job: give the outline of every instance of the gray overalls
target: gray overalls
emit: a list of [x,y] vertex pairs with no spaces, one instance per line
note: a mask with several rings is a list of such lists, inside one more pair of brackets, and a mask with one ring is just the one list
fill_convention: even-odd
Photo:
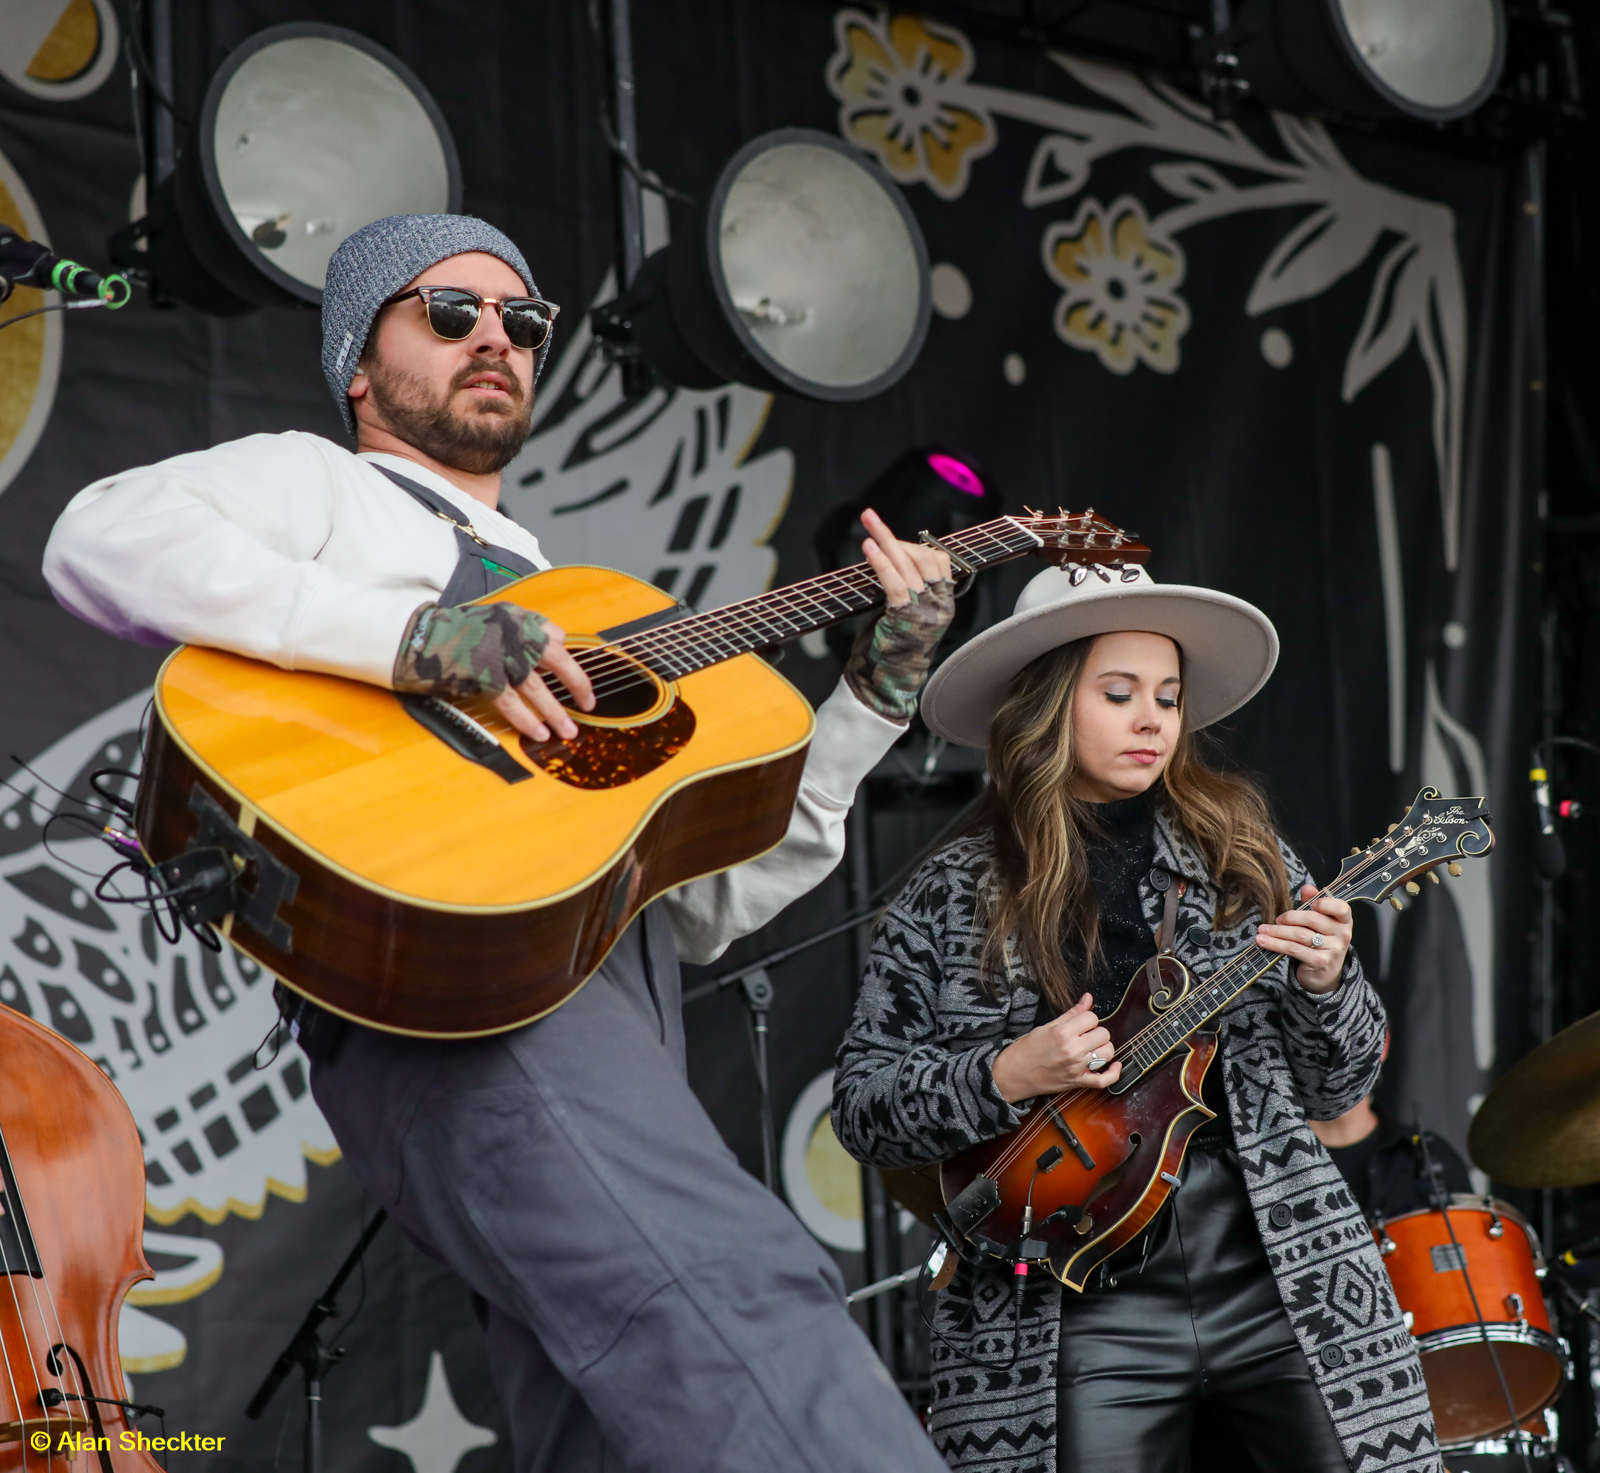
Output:
[[[846,1310],[837,1268],[782,1203],[742,1169],[687,1086],[678,958],[664,912],[652,906],[632,925],[599,972],[565,1005],[541,1021],[489,1038],[445,1042],[406,1038],[343,1022],[307,1004],[296,1021],[312,1066],[312,1090],[352,1169],[424,1250],[456,1271],[473,1290],[487,1331],[490,1366],[512,1422],[517,1473],[901,1473],[944,1473],[945,1466]],[[440,603],[464,602],[532,569],[516,554],[477,543],[457,526],[463,555]],[[408,493],[454,520],[456,510],[434,494],[385,470]],[[471,957],[464,956],[461,985],[471,986]]]

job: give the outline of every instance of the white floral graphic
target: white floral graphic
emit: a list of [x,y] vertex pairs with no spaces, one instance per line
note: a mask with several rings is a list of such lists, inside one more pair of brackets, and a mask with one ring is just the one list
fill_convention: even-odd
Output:
[[[1052,52],[1051,61],[1107,104],[1092,108],[971,81],[972,47],[957,31],[940,27],[935,39],[960,62],[934,66],[939,115],[970,117],[982,126],[982,142],[961,155],[960,168],[936,177],[920,162],[896,173],[903,182],[926,182],[943,200],[957,199],[967,186],[967,165],[995,146],[995,118],[1010,118],[1042,129],[1020,194],[1024,208],[1044,208],[1078,196],[1099,160],[1132,148],[1155,153],[1149,180],[1176,204],[1140,223],[1150,261],[1159,246],[1181,267],[1176,238],[1189,228],[1246,211],[1300,207],[1303,213],[1266,257],[1242,308],[1257,317],[1325,291],[1383,249],[1364,315],[1346,356],[1341,394],[1349,403],[1415,343],[1433,383],[1432,423],[1446,567],[1458,564],[1466,350],[1465,303],[1451,208],[1366,179],[1353,169],[1320,122],[1272,114],[1281,153],[1265,151],[1233,123],[1214,119],[1202,105],[1171,87],[1110,66]],[[907,137],[908,118],[889,107],[890,85],[910,66],[891,38],[927,24],[844,9],[835,18],[838,47],[827,69],[828,84],[841,105],[840,132],[888,161],[883,146],[862,130],[869,53],[893,51],[900,64],[876,62],[880,116],[899,119],[898,137]],[[1097,330],[1087,331],[1091,312],[1078,315],[1073,333],[1058,325],[1066,342],[1096,353],[1108,369],[1125,374],[1136,360],[1169,372],[1176,366],[1181,326],[1172,318],[1155,358],[1108,356],[1105,337],[1123,318],[1113,311],[1109,287],[1095,295],[1087,282],[1061,283],[1084,303],[1097,303],[1104,315]],[[1073,225],[1046,226],[1046,267],[1062,281],[1051,243],[1066,240],[1089,218],[1081,209]],[[1163,299],[1182,305],[1170,292],[1181,276],[1161,284]]]
[[1183,280],[1185,265],[1181,247],[1152,230],[1140,201],[1126,196],[1115,201],[1109,212],[1097,200],[1085,200],[1073,222],[1051,225],[1043,239],[1044,268],[1064,290],[1054,318],[1057,334],[1070,345],[1095,352],[1105,368],[1126,375],[1140,362],[1160,372],[1173,373],[1179,365],[1179,340],[1189,324],[1189,309],[1176,290]]
[[900,184],[924,183],[943,199],[956,199],[964,192],[971,163],[994,147],[996,132],[987,111],[973,103],[967,81],[975,61],[969,41],[960,32],[912,15],[874,18],[846,10],[836,18],[837,51],[829,71],[829,85],[840,102],[840,133],[875,155]]

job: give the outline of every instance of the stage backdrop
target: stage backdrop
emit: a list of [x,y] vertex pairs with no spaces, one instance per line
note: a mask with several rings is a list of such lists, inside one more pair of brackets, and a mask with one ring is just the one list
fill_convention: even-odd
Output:
[[[1534,718],[1528,527],[1537,475],[1536,177],[1524,162],[1476,163],[1278,115],[1220,122],[1184,93],[1080,58],[976,47],[956,28],[911,16],[770,0],[660,3],[635,9],[643,158],[681,189],[703,191],[738,143],[783,124],[830,129],[891,171],[921,220],[933,258],[936,314],[922,361],[897,390],[864,406],[820,407],[738,388],[627,400],[585,329],[585,309],[611,292],[609,166],[599,139],[601,56],[582,6],[310,4],[183,3],[178,8],[180,110],[193,113],[205,75],[226,50],[266,24],[312,17],[359,28],[400,54],[434,90],[462,150],[467,206],[518,238],[564,315],[529,445],[507,474],[507,503],[559,560],[608,562],[709,606],[809,574],[816,522],[913,444],[942,444],[981,463],[1013,506],[1095,506],[1147,536],[1157,579],[1219,586],[1263,606],[1282,632],[1284,658],[1268,691],[1218,733],[1230,758],[1263,774],[1284,828],[1320,875],[1392,822],[1421,784],[1491,797],[1501,841],[1496,854],[1401,917],[1386,909],[1359,934],[1394,1015],[1391,1097],[1459,1144],[1485,1082],[1524,1048],[1529,821],[1522,769]],[[44,839],[40,826],[98,765],[132,765],[157,652],[119,644],[75,622],[52,603],[38,570],[50,524],[72,492],[106,473],[254,432],[341,432],[318,371],[316,316],[282,311],[224,323],[138,301],[124,312],[49,316],[0,333],[0,638],[5,746],[34,765],[0,804],[0,998],[80,1043],[125,1093],[148,1147],[147,1249],[159,1277],[133,1293],[121,1330],[138,1397],[166,1405],[169,1427],[228,1437],[224,1453],[182,1462],[224,1470],[296,1465],[299,1414],[292,1382],[260,1425],[241,1418],[248,1395],[370,1211],[307,1092],[305,1062],[291,1046],[262,1068],[253,1054],[274,1019],[266,980],[248,962],[158,940],[136,911],[89,894],[105,850]],[[507,1434],[463,1289],[387,1228],[346,1297],[348,1359],[326,1385],[330,1467],[423,1473],[510,1468]],[[103,0],[10,0],[0,41],[0,218],[93,263],[140,193],[118,14]],[[854,982],[842,942],[778,969],[774,1067],[790,1199],[856,1274],[860,1208],[819,1117]],[[690,1010],[695,1086],[746,1163],[759,1160],[741,1007],[726,996]],[[845,904],[838,876],[733,955],[800,936]],[[784,672],[819,699],[838,669],[821,644],[792,651]],[[667,211],[652,207],[652,239],[668,238]]]

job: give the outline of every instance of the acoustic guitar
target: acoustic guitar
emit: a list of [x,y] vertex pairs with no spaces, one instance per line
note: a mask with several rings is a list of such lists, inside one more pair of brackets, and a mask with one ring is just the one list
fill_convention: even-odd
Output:
[[[748,860],[774,847],[786,833],[815,719],[807,700],[756,653],[882,605],[882,589],[865,563],[698,614],[646,582],[598,567],[567,566],[529,576],[493,594],[554,618],[596,688],[595,712],[573,712],[579,736],[537,743],[518,734],[487,700],[457,702],[403,695],[335,676],[292,672],[226,652],[185,646],[159,672],[134,821],[144,854],[191,923],[215,922],[234,944],[295,989],[339,1015],[394,1032],[437,1037],[482,1035],[516,1027],[558,1007],[591,975],[641,908],[668,889]],[[1030,553],[1069,567],[1072,578],[1130,576],[1149,548],[1093,512],[999,518],[942,539],[964,577]]]
[[[1213,1113],[1201,1102],[1203,1080],[1217,1050],[1218,1037],[1204,1026],[1280,961],[1282,956],[1251,943],[1203,979],[1196,979],[1173,955],[1161,953],[1138,969],[1116,1011],[1102,1020],[1123,1068],[1116,1083],[1104,1089],[1073,1089],[1035,1102],[1019,1128],[951,1159],[939,1171],[945,1207],[937,1222],[951,1240],[1004,1263],[1042,1262],[1068,1287],[1081,1291],[1093,1269],[1143,1231],[1175,1188],[1191,1135]],[[1421,874],[1436,882],[1440,865],[1458,875],[1460,859],[1485,856],[1495,843],[1485,802],[1477,798],[1443,799],[1432,787],[1423,789],[1400,822],[1366,848],[1354,850],[1322,895],[1403,906],[1396,889],[1418,894]]]

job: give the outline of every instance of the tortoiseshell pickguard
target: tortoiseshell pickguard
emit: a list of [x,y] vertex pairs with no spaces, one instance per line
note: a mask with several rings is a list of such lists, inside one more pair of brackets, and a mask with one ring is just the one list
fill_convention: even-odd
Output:
[[553,740],[540,743],[521,737],[521,748],[532,761],[551,776],[580,789],[605,789],[623,786],[655,770],[686,746],[695,732],[696,717],[681,695],[661,717],[649,723],[625,727],[602,727],[579,724],[579,733],[574,741]]

